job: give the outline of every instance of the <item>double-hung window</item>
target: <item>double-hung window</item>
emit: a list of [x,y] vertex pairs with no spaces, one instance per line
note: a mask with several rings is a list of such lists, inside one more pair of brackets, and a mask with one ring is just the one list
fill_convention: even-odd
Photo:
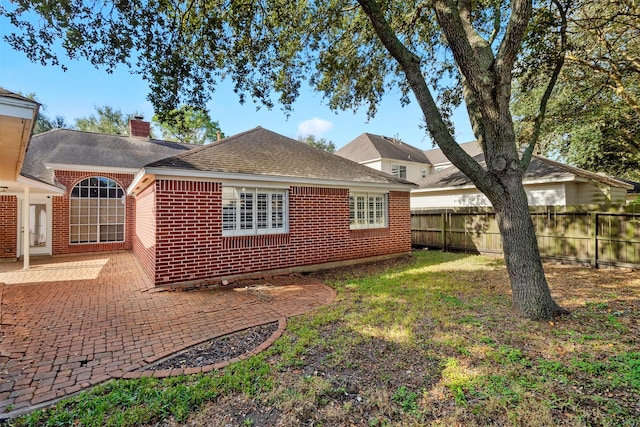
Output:
[[223,214],[222,229],[223,236],[235,236],[284,233],[288,233],[288,190],[223,186],[222,195]]
[[398,178],[405,179],[407,178],[406,167],[407,166],[401,165],[391,165],[392,173],[392,175]]
[[383,228],[388,226],[388,203],[387,194],[363,193],[350,193],[350,229]]

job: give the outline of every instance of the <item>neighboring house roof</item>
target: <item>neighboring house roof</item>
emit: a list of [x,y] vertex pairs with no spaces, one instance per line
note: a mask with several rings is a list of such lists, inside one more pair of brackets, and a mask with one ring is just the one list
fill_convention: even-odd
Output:
[[618,178],[615,178],[618,180],[626,183],[634,187],[630,189],[626,192],[629,194],[640,194],[640,182],[638,182],[630,180]]
[[[427,163],[430,163],[432,165],[436,165],[446,163],[450,163],[450,161],[444,154],[440,148],[429,150],[424,151],[424,155],[425,155],[427,159]],[[472,158],[482,153],[480,145],[475,141],[459,144],[462,149],[469,154]]]
[[336,151],[335,155],[360,163],[382,158],[421,163],[429,163],[424,153],[417,148],[396,139],[367,133],[363,133],[343,147]]
[[146,173],[163,174],[189,174],[197,176],[225,176],[229,178],[236,176],[256,176],[270,179],[311,180],[349,182],[361,184],[369,184],[408,187],[415,186],[414,184],[330,153],[318,149],[263,128],[259,127],[230,137],[217,142],[148,164],[145,168]]
[[193,145],[151,139],[131,138],[127,136],[113,135],[62,129],[58,129],[36,135],[32,137],[22,170],[23,176],[56,186],[53,169],[47,168],[46,164],[75,169],[90,166],[92,171],[98,168],[111,169],[135,169],[134,173],[148,163],[191,149]]
[[[578,177],[598,182],[614,187],[629,189],[631,186],[625,182],[570,166],[539,156],[533,156],[523,179],[523,183],[544,182],[551,182],[570,181]],[[421,179],[417,183],[420,190],[437,190],[454,187],[471,187],[473,184],[470,179],[455,167],[450,167]],[[479,154],[474,157],[482,166],[486,168],[483,154]]]

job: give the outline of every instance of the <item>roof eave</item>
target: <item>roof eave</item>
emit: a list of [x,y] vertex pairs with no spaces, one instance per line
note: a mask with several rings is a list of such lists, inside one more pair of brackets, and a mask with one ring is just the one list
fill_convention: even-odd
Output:
[[40,181],[20,175],[16,180],[19,183],[24,184],[32,188],[37,188],[41,190],[49,191],[49,192],[61,195],[65,194],[65,189]]
[[94,172],[98,173],[103,172],[115,173],[132,174],[137,174],[140,170],[140,168],[129,168],[108,166],[90,165],[74,164],[52,163],[45,163],[45,167],[48,169],[58,170],[73,171]]
[[430,192],[449,191],[453,191],[465,189],[478,189],[472,184],[466,184],[458,186],[440,187],[420,188],[412,189],[410,193],[425,193]]
[[138,173],[131,184],[127,189],[127,193],[132,195],[141,192],[146,186],[140,185],[144,182],[148,182],[151,180],[145,180],[145,176],[151,175],[154,177],[202,179],[209,180],[238,181],[262,183],[266,182],[280,184],[296,184],[320,186],[348,188],[364,188],[409,191],[418,185],[411,183],[398,183],[370,182],[343,180],[335,180],[315,178],[307,178],[287,176],[221,172],[198,171],[179,169],[146,167]]

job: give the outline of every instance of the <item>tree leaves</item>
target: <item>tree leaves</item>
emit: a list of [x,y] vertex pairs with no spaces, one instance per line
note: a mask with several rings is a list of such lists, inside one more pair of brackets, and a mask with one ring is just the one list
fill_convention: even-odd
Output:
[[224,138],[224,134],[221,131],[218,122],[212,121],[207,111],[199,108],[187,106],[183,106],[168,112],[161,116],[156,114],[153,118],[153,123],[159,127],[161,134],[161,138],[166,140],[194,144],[204,144],[216,141],[220,138]]
[[[597,1],[576,3],[569,16],[568,40],[565,64],[549,106],[548,120],[542,125],[539,152],[571,163],[576,166],[597,172],[604,172],[612,175],[637,179],[640,166],[640,69],[637,59],[640,55],[640,28],[637,24],[640,10],[633,0]],[[555,18],[548,11],[540,10],[531,26],[527,55],[520,64],[514,109],[519,119],[518,125],[520,141],[524,141],[531,132],[537,105],[541,96],[541,85],[545,84],[553,57],[560,54],[554,41],[556,36],[546,31]]]
[[137,113],[125,114],[120,110],[107,106],[100,107],[96,106],[96,113],[82,118],[75,119],[75,128],[82,131],[118,135],[129,135],[129,120],[138,115]]

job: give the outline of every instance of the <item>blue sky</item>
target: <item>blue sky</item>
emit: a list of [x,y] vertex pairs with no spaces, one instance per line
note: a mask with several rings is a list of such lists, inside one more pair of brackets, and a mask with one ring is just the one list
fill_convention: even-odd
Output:
[[[304,134],[310,134],[330,140],[339,148],[365,132],[399,138],[405,142],[424,150],[434,147],[420,126],[423,122],[421,113],[415,101],[403,108],[400,104],[400,92],[389,93],[379,107],[376,117],[367,121],[365,108],[355,113],[348,111],[335,113],[330,110],[320,95],[309,89],[302,92],[289,117],[277,107],[270,111],[263,107],[256,112],[256,105],[249,101],[241,106],[230,84],[223,82],[213,95],[213,99],[208,105],[211,118],[218,121],[223,132],[228,136],[260,126],[295,139]],[[68,71],[64,72],[60,67],[44,66],[30,62],[24,54],[12,50],[4,40],[0,40],[0,85],[8,90],[25,94],[35,93],[38,99],[45,107],[45,114],[51,117],[58,115],[64,116],[67,122],[73,124],[77,118],[89,116],[95,112],[95,106],[110,106],[126,113],[140,112],[149,121],[153,115],[153,107],[146,98],[150,89],[140,76],[132,74],[122,66],[111,75],[102,69],[97,69],[87,62],[66,60]],[[474,139],[464,108],[455,112],[456,136],[457,142],[466,142]],[[4,21],[2,32],[6,31],[8,24]]]

